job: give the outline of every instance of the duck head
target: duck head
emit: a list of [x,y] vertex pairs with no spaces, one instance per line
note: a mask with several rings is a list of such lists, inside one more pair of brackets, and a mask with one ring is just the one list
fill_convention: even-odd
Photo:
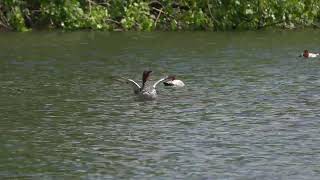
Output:
[[308,50],[304,50],[303,53],[300,54],[299,57],[303,57],[308,58],[309,56],[309,51]]
[[144,71],[142,77],[142,86],[143,88],[146,82],[149,78],[149,77],[152,72],[153,71]]
[[172,81],[176,79],[176,76],[175,75],[171,75],[169,76],[168,76],[166,80]]
[[303,57],[308,58],[309,56],[309,51],[308,50],[304,50],[303,55]]
[[174,85],[173,82],[176,78],[176,76],[174,75],[169,75],[165,80],[163,83],[165,86],[173,86]]

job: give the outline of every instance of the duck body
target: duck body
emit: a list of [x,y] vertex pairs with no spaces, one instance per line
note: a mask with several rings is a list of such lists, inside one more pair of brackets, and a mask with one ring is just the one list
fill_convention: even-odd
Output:
[[171,80],[169,81],[163,82],[165,86],[179,87],[183,87],[186,85],[182,82],[184,81],[178,80]]
[[162,78],[153,84],[154,85],[147,84],[147,80],[148,80],[150,75],[152,71],[145,71],[143,72],[142,81],[142,86],[141,86],[133,80],[131,79],[125,79],[127,82],[128,83],[132,85],[134,94],[136,94],[140,99],[145,100],[153,100],[157,98],[157,94],[156,87],[160,82],[167,80],[168,77],[166,77]]
[[305,58],[315,58],[320,56],[320,54],[318,53],[312,53],[307,50],[303,50],[305,51],[301,54],[303,55],[300,55],[300,57],[303,56]]
[[138,93],[139,98],[147,100],[153,100],[157,98],[158,97],[156,89],[152,88],[147,88],[142,90],[141,90],[139,94]]
[[183,87],[185,86],[184,82],[175,78],[175,76],[169,76],[167,81],[166,81],[162,83],[166,86],[176,87],[179,88],[179,87]]
[[308,56],[308,58],[314,58],[319,56],[319,53],[309,53]]

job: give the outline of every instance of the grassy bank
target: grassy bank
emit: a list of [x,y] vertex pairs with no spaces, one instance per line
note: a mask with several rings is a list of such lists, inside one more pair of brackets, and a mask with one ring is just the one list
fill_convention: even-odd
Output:
[[34,29],[59,29],[74,30],[83,29],[106,30],[114,31],[123,30],[149,31],[156,30],[207,30],[211,31],[222,30],[252,30],[270,27],[289,28],[315,27],[320,28],[320,0],[164,0],[160,1],[154,0],[66,0],[0,0],[0,29],[12,31],[28,31]]

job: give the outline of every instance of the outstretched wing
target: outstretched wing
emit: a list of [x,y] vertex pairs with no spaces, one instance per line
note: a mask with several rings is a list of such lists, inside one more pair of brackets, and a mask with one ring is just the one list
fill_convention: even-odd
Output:
[[168,79],[168,77],[164,77],[166,78],[162,78],[153,84],[153,88],[157,88],[155,87],[161,82]]
[[137,84],[134,80],[125,78],[124,77],[120,77],[120,78],[119,80],[119,76],[117,80],[116,78],[116,80],[123,83],[130,84],[132,87],[135,94],[138,94],[139,93],[141,88],[138,83]]
[[138,94],[141,88],[140,85],[133,80],[131,79],[127,79],[127,84],[131,84],[131,85],[133,89],[135,94]]

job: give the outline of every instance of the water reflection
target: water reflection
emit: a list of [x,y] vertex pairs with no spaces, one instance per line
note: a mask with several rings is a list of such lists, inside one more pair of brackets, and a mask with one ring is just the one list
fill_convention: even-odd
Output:
[[[0,35],[5,40],[0,42],[1,58],[0,94],[1,130],[0,177],[15,178],[58,178],[65,177],[90,179],[109,178],[126,178],[139,179],[143,178],[182,179],[216,179],[239,178],[258,179],[262,178],[315,179],[319,176],[319,135],[318,115],[320,97],[317,90],[320,84],[318,60],[306,61],[297,58],[295,54],[301,50],[300,43],[305,44],[309,47],[315,47],[320,41],[306,42],[305,33],[316,32],[260,33],[121,33],[97,33],[79,32],[77,33],[41,33]],[[186,83],[186,87],[181,89],[172,89],[159,86],[159,99],[155,101],[135,101],[131,88],[113,81],[112,77],[120,75],[140,80],[141,72],[146,69],[151,69],[155,72],[152,78],[157,79],[166,74],[176,74]],[[14,42],[9,45],[2,42]]]

